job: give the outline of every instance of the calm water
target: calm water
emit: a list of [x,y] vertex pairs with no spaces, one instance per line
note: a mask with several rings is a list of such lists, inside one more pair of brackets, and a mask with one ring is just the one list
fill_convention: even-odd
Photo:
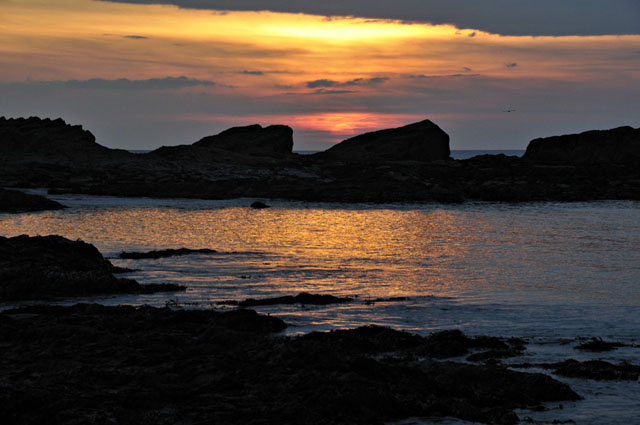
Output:
[[[129,199],[64,195],[52,197],[72,208],[62,211],[0,216],[1,236],[57,234],[95,244],[115,264],[140,270],[126,275],[143,283],[168,282],[188,285],[185,293],[99,298],[91,300],[111,304],[119,303],[165,305],[168,301],[185,307],[220,308],[219,301],[296,294],[302,291],[357,297],[356,303],[324,307],[274,306],[257,309],[262,312],[278,315],[292,325],[287,332],[298,333],[374,323],[425,334],[440,329],[460,328],[467,333],[525,337],[531,340],[525,358],[517,361],[555,361],[569,358],[640,362],[640,348],[625,348],[599,355],[574,351],[575,338],[595,336],[640,345],[640,202],[544,203],[513,205],[483,203],[449,206],[433,204],[392,204],[386,205],[320,204],[271,200],[272,209],[251,210],[249,199],[222,201]],[[629,412],[640,411],[640,383],[567,380],[586,400],[544,413],[521,413],[542,421],[573,419],[579,424],[629,423]],[[114,259],[120,251],[184,247],[217,249],[220,253],[138,261]],[[381,297],[408,297],[404,302],[367,302]]]

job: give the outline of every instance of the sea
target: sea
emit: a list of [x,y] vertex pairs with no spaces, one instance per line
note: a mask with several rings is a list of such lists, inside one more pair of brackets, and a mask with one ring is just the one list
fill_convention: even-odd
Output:
[[[271,208],[256,211],[248,206],[256,199],[206,200],[127,198],[53,194],[49,197],[69,206],[66,210],[18,214],[0,214],[0,236],[56,234],[94,244],[113,264],[136,270],[121,276],[147,283],[175,283],[188,286],[185,292],[56,300],[61,304],[84,302],[214,309],[232,308],[222,301],[290,295],[306,292],[355,298],[354,302],[328,306],[278,305],[255,308],[260,312],[280,317],[290,325],[284,334],[293,335],[374,324],[426,335],[444,329],[459,329],[468,334],[526,338],[529,343],[524,356],[509,361],[533,363],[593,359],[640,364],[640,202],[629,201],[509,203],[466,203],[452,206],[432,203],[355,204],[315,203],[262,198]],[[582,402],[548,403],[546,412],[517,411],[523,423],[547,424],[571,420],[578,424],[640,424],[640,383],[631,381],[597,381],[557,377],[585,398]],[[179,247],[216,249],[217,253],[142,260],[124,260],[117,258],[121,251],[143,251]],[[630,345],[605,353],[582,352],[573,347],[593,336]],[[412,418],[397,424],[469,424],[455,419]],[[29,190],[33,193],[46,194],[46,190]],[[17,305],[4,303],[0,310]]]

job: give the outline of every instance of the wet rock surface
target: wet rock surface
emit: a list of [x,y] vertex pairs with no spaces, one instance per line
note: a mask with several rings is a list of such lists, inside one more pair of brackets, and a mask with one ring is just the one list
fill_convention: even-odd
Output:
[[31,237],[24,235],[11,238],[0,237],[0,300],[22,300],[124,293],[148,293],[153,292],[183,290],[181,286],[169,284],[145,286],[131,279],[118,279],[112,273],[123,272],[107,261],[93,245],[80,241],[72,241],[59,236],[39,236]]
[[432,122],[424,121],[396,129],[382,130],[348,139],[325,152],[312,155],[297,155],[290,151],[291,129],[285,126],[254,126],[235,128],[189,145],[162,148],[147,154],[135,154],[106,148],[95,143],[91,134],[76,126],[69,126],[61,120],[29,119],[0,121],[0,174],[0,185],[7,187],[48,187],[51,193],[73,193],[141,197],[224,199],[244,197],[263,199],[275,198],[330,202],[433,202],[452,203],[470,201],[515,202],[540,201],[577,201],[615,199],[640,200],[640,168],[636,154],[638,129],[626,128],[561,137],[571,139],[569,153],[564,153],[564,143],[532,142],[524,158],[501,155],[481,155],[465,160],[449,160],[448,136]]
[[123,252],[119,254],[119,258],[124,259],[155,259],[175,256],[179,256],[193,254],[210,254],[217,253],[217,250],[202,248],[204,249],[196,249],[180,248],[176,249],[154,250],[146,252]]
[[512,371],[500,366],[474,365],[434,360],[424,355],[434,338],[442,343],[454,334],[425,338],[380,327],[369,327],[289,338],[271,335],[285,326],[281,320],[244,309],[225,312],[195,310],[177,311],[147,307],[107,307],[95,305],[77,305],[72,307],[37,306],[0,313],[0,342],[3,352],[0,361],[0,414],[8,423],[23,424],[136,423],[173,424],[219,423],[224,424],[271,423],[290,424],[381,424],[387,421],[417,416],[452,417],[485,423],[512,424],[518,422],[513,408],[535,406],[545,401],[576,400],[581,398],[567,386],[545,375]]
[[249,307],[269,305],[297,304],[310,305],[324,305],[344,303],[353,301],[353,298],[345,297],[340,297],[324,294],[312,294],[304,292],[294,296],[287,296],[259,299],[250,298],[242,301],[225,301],[218,304],[237,305],[241,307]]
[[8,190],[0,188],[0,213],[6,212],[10,213],[31,212],[50,210],[57,210],[66,208],[65,206],[57,202],[42,196],[38,195],[29,194],[15,190]]
[[535,364],[519,364],[513,366],[520,368],[530,368],[534,367],[552,370],[554,374],[566,377],[599,380],[629,380],[634,381],[639,379],[640,375],[640,366],[622,362],[617,365],[603,360],[593,360],[581,362],[573,359],[570,359],[562,362]]
[[592,338],[590,341],[582,343],[574,347],[575,349],[585,351],[598,352],[602,352],[611,351],[617,348],[626,346],[624,344],[619,342],[611,341],[604,341],[600,338]]

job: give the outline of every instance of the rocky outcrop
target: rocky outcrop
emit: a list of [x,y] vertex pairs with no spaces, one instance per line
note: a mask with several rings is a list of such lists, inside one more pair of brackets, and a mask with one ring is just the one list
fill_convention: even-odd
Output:
[[39,236],[31,237],[24,235],[11,238],[0,237],[0,301],[12,300],[43,299],[55,297],[68,297],[123,293],[143,293],[157,291],[180,290],[185,288],[175,285],[158,285],[151,287],[144,286],[131,279],[118,279],[112,274],[118,271],[110,262],[106,260],[94,246],[81,241],[72,241],[59,236]]
[[381,130],[360,135],[343,141],[324,152],[320,156],[348,162],[373,162],[377,163],[388,161],[421,161],[425,162],[450,159],[449,135],[429,120],[425,120],[420,122],[411,124],[398,128]]
[[177,249],[154,250],[146,252],[127,252],[125,251],[120,253],[119,257],[123,259],[155,259],[176,256],[180,256],[192,254],[213,254],[218,252],[216,250],[204,248],[200,249],[179,248]]
[[53,120],[34,117],[26,118],[10,118],[0,117],[0,154],[6,158],[12,158],[21,162],[29,162],[68,163],[76,165],[107,160],[119,160],[132,156],[127,152],[122,150],[110,149],[96,143],[94,135],[79,125],[71,126],[60,118]]
[[[584,146],[565,155],[551,154],[553,164],[545,162],[544,155],[535,153],[538,142],[533,142],[525,158],[501,155],[483,155],[465,160],[443,160],[449,157],[448,136],[429,120],[402,127],[365,134],[345,141],[323,153],[312,155],[290,154],[291,129],[283,126],[262,127],[258,126],[239,127],[204,139],[192,145],[161,148],[149,154],[127,154],[118,159],[115,152],[91,156],[99,162],[81,161],[81,155],[72,161],[52,160],[45,155],[17,152],[12,156],[0,156],[0,185],[7,187],[49,187],[52,193],[72,193],[140,197],[223,199],[244,197],[258,199],[280,198],[324,202],[440,202],[449,203],[480,200],[495,202],[618,200],[640,200],[640,159],[633,154],[636,144],[624,134],[636,134],[638,130],[625,128],[593,133],[598,136],[624,139],[625,162],[611,163],[575,159],[572,152],[591,152],[591,135]],[[617,150],[608,148],[599,158],[609,155],[611,161],[623,160]],[[5,120],[5,126],[10,122],[20,127],[24,121]],[[42,127],[43,123],[29,119],[34,128]]]
[[640,128],[636,129],[627,126],[608,130],[596,130],[575,134],[534,139],[528,145],[524,159],[538,163],[560,165],[584,165],[607,164],[640,164]]
[[0,213],[5,212],[11,213],[32,212],[50,210],[56,210],[66,208],[65,206],[55,201],[39,195],[28,194],[15,190],[7,190],[0,188]]
[[231,128],[216,135],[206,137],[190,145],[184,145],[172,147],[162,147],[152,152],[149,156],[157,156],[175,159],[176,157],[189,158],[193,160],[199,160],[205,158],[214,158],[218,156],[224,157],[223,152],[230,152],[245,156],[282,158],[291,154],[293,146],[293,131],[290,127],[282,125],[274,125],[264,128],[257,124],[248,126]]
[[[435,360],[423,354],[430,339],[381,327],[368,327],[329,333],[311,334],[296,338],[274,337],[272,333],[284,328],[284,323],[275,317],[261,316],[250,310],[217,311],[119,306],[78,305],[70,307],[35,306],[0,313],[0,387],[0,415],[6,423],[35,424],[121,423],[126,424],[154,423],[158,425],[182,423],[262,424],[380,424],[412,417],[453,417],[474,422],[508,424],[518,423],[514,408],[539,406],[543,402],[581,399],[570,387],[546,375],[513,371],[501,366],[474,365]],[[442,345],[453,335],[436,338]]]

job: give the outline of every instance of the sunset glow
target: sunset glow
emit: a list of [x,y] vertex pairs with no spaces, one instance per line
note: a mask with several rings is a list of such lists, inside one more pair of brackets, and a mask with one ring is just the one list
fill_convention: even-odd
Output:
[[[599,116],[601,106],[585,111],[587,103],[604,99],[624,112],[606,120],[611,126],[629,122],[631,106],[638,104],[640,73],[640,35],[626,35],[542,37],[508,36],[452,26],[352,17],[334,17],[258,11],[219,11],[184,9],[169,5],[141,5],[85,0],[41,1],[5,1],[0,4],[0,81],[8,95],[0,105],[7,115],[60,115],[93,128],[103,143],[121,147],[149,145],[150,141],[127,140],[105,131],[108,121],[122,120],[124,127],[135,122],[154,127],[151,116],[197,123],[198,131],[213,132],[254,116],[264,124],[281,118],[295,130],[324,132],[328,137],[304,140],[308,144],[337,141],[334,136],[405,124],[412,120],[445,116],[444,126],[468,145],[495,139],[497,135],[464,126],[470,115],[490,117],[497,122],[504,121],[503,110],[517,110],[519,114],[508,117],[520,123],[549,122],[548,113],[576,113],[545,131],[573,128],[579,116]],[[117,80],[174,79],[180,77],[191,79],[189,85],[144,90],[144,94],[119,91]],[[512,142],[523,144],[535,128],[523,128]],[[119,102],[135,112],[120,117],[114,104]],[[97,88],[79,81],[108,80]],[[86,103],[90,97],[95,114],[86,114]],[[203,127],[207,117],[212,117],[210,129]],[[53,110],[53,97],[63,104]],[[174,144],[179,140],[162,140],[160,144]],[[55,89],[67,88],[61,97]],[[146,139],[157,136],[150,131]]]

